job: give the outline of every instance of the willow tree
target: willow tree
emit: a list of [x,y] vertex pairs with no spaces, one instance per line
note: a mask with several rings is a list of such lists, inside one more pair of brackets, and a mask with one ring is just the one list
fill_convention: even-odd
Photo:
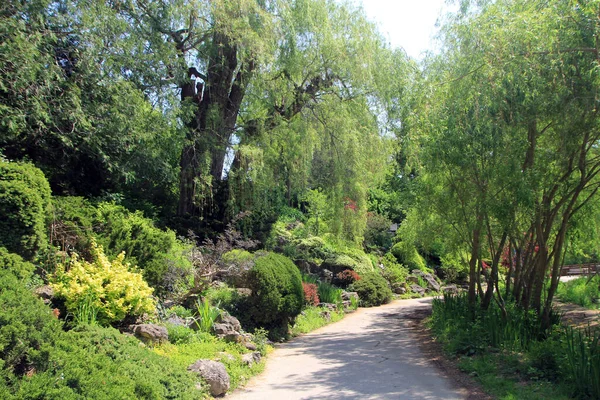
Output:
[[[548,324],[551,304],[558,282],[565,240],[571,218],[595,195],[600,184],[597,176],[600,171],[598,115],[598,33],[597,6],[592,2],[555,1],[512,1],[480,2],[475,8],[464,4],[463,11],[450,20],[444,29],[445,49],[442,57],[451,64],[432,63],[432,71],[445,71],[435,74],[428,105],[430,114],[436,117],[421,127],[423,133],[446,138],[453,149],[445,152],[441,148],[441,157],[428,167],[432,175],[456,173],[448,178],[446,192],[459,208],[466,204],[459,223],[470,239],[464,242],[471,250],[471,279],[475,276],[482,242],[491,244],[489,255],[495,256],[508,239],[518,255],[510,272],[513,285],[512,294],[522,307],[535,309]],[[432,167],[441,162],[448,166],[448,172]],[[498,279],[493,273],[490,284]],[[474,301],[473,286],[470,299]]]
[[[364,224],[367,188],[375,184],[385,168],[386,152],[377,117],[385,114],[378,109],[389,104],[385,93],[396,77],[395,72],[404,71],[408,63],[403,55],[389,50],[373,25],[365,17],[363,11],[346,4],[323,0],[298,0],[281,5],[279,16],[278,47],[273,61],[265,68],[260,80],[252,81],[247,95],[249,107],[241,111],[240,120],[242,129],[239,133],[244,146],[240,146],[230,177],[235,188],[231,193],[234,208],[251,195],[255,199],[253,207],[260,209],[262,200],[277,204],[297,205],[308,189],[321,189],[332,206],[331,225],[332,232],[350,239],[359,240]],[[257,179],[257,165],[261,166],[262,179]],[[253,168],[237,168],[252,164]]]

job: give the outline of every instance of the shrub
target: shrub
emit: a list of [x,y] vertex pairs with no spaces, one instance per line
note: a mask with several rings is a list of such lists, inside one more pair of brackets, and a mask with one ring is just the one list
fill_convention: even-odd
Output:
[[400,264],[398,264],[396,258],[389,252],[382,258],[381,262],[383,266],[382,275],[389,283],[393,285],[393,284],[406,282],[409,272],[405,267]]
[[396,258],[400,264],[402,264],[412,271],[412,270],[417,269],[425,272],[429,272],[426,266],[425,260],[418,252],[415,246],[408,242],[404,241],[396,244],[392,247],[391,252]]
[[354,282],[347,290],[357,292],[358,296],[359,296],[361,305],[366,307],[375,306],[387,303],[392,299],[393,294],[386,280],[381,275],[374,273],[363,275],[361,280]]
[[99,323],[108,324],[120,321],[129,316],[134,316],[154,312],[156,302],[151,298],[152,290],[143,279],[141,274],[131,270],[129,264],[124,263],[124,253],[119,254],[111,263],[101,247],[92,242],[92,263],[80,259],[75,255],[68,266],[68,271],[63,265],[59,265],[52,284],[57,296],[65,299],[67,310],[72,313],[76,313],[78,309],[91,300],[88,306],[96,309]]
[[361,279],[359,275],[359,274],[352,270],[348,269],[343,271],[336,274],[335,279],[336,277],[335,283],[340,286],[342,287],[346,287],[353,283],[353,282],[357,281]]
[[392,234],[390,231],[390,227],[393,223],[386,217],[377,213],[369,212],[367,215],[367,221],[363,245],[368,249],[375,248],[373,249],[378,249],[382,248],[386,250],[392,246]]
[[3,375],[22,375],[31,369],[48,362],[48,352],[40,347],[42,343],[53,343],[57,333],[62,331],[60,322],[52,315],[51,310],[32,294],[25,286],[26,281],[30,279],[33,265],[24,261],[19,255],[9,253],[4,249],[0,247],[0,369],[0,382]]
[[309,306],[318,306],[320,302],[317,290],[317,285],[313,283],[307,283],[303,282],[302,284],[304,293],[305,304]]
[[249,299],[250,307],[249,314],[255,324],[270,330],[272,336],[287,333],[287,325],[301,312],[304,299],[300,272],[291,260],[284,256],[272,253],[267,253],[256,259],[254,267],[249,272],[249,285],[252,293]]
[[115,256],[125,251],[126,261],[141,268],[146,279],[153,287],[161,288],[165,275],[170,268],[180,269],[190,271],[192,267],[190,261],[186,256],[190,250],[190,246],[178,241],[173,231],[168,230],[164,231],[156,227],[151,219],[145,218],[141,212],[131,213],[121,206],[109,203],[101,203],[98,207],[97,219],[100,233],[99,243],[103,244],[109,255]]
[[45,221],[49,209],[51,193],[49,185],[42,171],[30,164],[7,162],[0,160],[0,216],[0,244],[12,252],[20,255],[30,261],[45,247],[47,242]]

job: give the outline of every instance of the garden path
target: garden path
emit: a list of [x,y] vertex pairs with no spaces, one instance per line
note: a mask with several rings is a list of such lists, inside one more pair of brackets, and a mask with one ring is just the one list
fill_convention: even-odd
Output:
[[431,308],[431,299],[414,299],[410,300],[399,300],[377,308],[360,309],[340,321],[278,346],[269,357],[265,371],[250,381],[246,386],[227,396],[228,400],[263,400],[278,399],[285,400],[308,399],[405,399],[409,400],[464,399],[468,396],[465,390],[453,387],[452,381],[428,361],[427,357],[420,350],[418,341],[410,327],[410,320],[406,317],[417,310]]

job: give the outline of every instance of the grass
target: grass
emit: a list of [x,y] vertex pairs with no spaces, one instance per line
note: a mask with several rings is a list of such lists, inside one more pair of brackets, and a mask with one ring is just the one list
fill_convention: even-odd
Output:
[[292,336],[296,336],[313,331],[321,327],[340,320],[344,317],[344,311],[334,311],[330,313],[330,319],[325,318],[323,315],[323,308],[315,307],[307,307],[296,319],[295,325],[291,328]]
[[487,392],[500,399],[566,399],[571,398],[600,399],[600,331],[578,331],[558,325],[557,315],[551,315],[554,325],[550,330],[542,331],[539,319],[532,311],[526,312],[511,304],[506,304],[507,317],[503,316],[497,305],[493,305],[485,313],[477,304],[470,310],[466,296],[447,296],[443,300],[435,299],[430,325],[435,337],[451,356],[458,356],[460,368],[480,382]]
[[[249,367],[242,362],[242,355],[249,352],[242,345],[235,343],[227,343],[208,334],[202,332],[187,334],[187,340],[178,342],[177,344],[167,343],[156,346],[152,351],[171,360],[177,365],[186,368],[195,362],[200,359],[207,359],[218,360],[224,364],[230,376],[232,390],[244,383],[251,377],[258,374],[264,370],[264,361],[253,365]],[[220,353],[227,353],[227,356]]]
[[590,280],[586,277],[579,278],[566,282],[561,282],[558,287],[557,296],[564,302],[574,303],[589,309],[600,309],[600,303],[598,303],[598,299],[600,299],[600,276],[596,276]]
[[338,305],[342,303],[342,290],[326,282],[320,282],[318,285],[318,294],[319,298],[322,303],[330,303]]
[[527,369],[525,360],[517,354],[503,353],[489,353],[472,357],[464,356],[459,360],[459,368],[480,383],[486,392],[501,400],[539,400],[543,399],[564,400],[572,398],[567,394],[568,390],[565,386],[557,390],[557,385],[541,379],[530,379],[527,375]]

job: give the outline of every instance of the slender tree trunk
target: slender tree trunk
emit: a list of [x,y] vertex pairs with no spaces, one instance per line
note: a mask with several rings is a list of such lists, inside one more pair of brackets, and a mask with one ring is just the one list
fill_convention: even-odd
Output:
[[473,308],[476,302],[477,292],[476,286],[477,284],[477,270],[478,272],[477,264],[479,259],[480,247],[480,242],[481,230],[483,222],[483,217],[482,213],[478,211],[475,227],[472,232],[472,243],[470,259],[469,264],[469,284],[468,299],[469,303]]

